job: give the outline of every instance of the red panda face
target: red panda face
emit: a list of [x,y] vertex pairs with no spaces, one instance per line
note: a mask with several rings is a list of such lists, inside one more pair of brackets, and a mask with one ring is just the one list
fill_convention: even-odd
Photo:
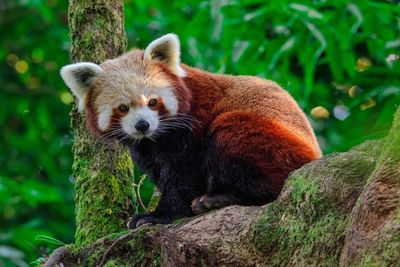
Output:
[[178,111],[178,100],[175,94],[175,90],[170,83],[168,77],[156,66],[147,64],[140,59],[140,52],[133,52],[120,58],[104,62],[100,67],[105,71],[98,78],[94,84],[92,89],[96,97],[87,102],[87,105],[93,105],[93,108],[97,114],[97,122],[98,126],[101,131],[109,131],[119,127],[121,132],[137,139],[145,137],[150,137],[157,131],[161,119],[170,116],[175,116]]
[[144,52],[138,50],[127,53],[118,58],[106,61],[100,65],[92,63],[79,63],[66,66],[60,71],[64,80],[79,101],[79,108],[86,111],[89,125],[92,131],[98,135],[105,135],[109,133],[115,133],[119,135],[135,139],[150,138],[163,132],[163,122],[166,118],[177,116],[179,105],[176,85],[176,81],[185,75],[179,64],[179,43],[176,36],[169,34],[152,42]]

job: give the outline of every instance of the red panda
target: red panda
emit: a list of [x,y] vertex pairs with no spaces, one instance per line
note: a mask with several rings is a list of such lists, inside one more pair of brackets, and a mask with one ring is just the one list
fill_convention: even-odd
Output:
[[180,45],[178,37],[173,34],[167,34],[149,44],[145,50],[134,50],[114,59],[108,60],[99,65],[85,62],[68,65],[61,69],[61,76],[78,100],[80,110],[86,112],[88,126],[94,135],[119,141],[129,149],[133,161],[145,172],[161,191],[162,197],[154,212],[132,216],[128,224],[129,229],[148,223],[169,223],[178,218],[204,212],[212,209],[234,204],[245,205],[261,205],[275,200],[290,172],[321,156],[320,149],[312,129],[306,117],[293,98],[274,82],[251,76],[234,76],[209,73],[180,63]]

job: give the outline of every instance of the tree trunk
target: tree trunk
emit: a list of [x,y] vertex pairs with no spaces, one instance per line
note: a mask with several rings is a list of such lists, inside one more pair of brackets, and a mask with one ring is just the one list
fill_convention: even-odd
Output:
[[[132,197],[133,167],[127,151],[116,144],[102,144],[92,137],[86,128],[85,116],[77,111],[77,105],[74,105],[71,115],[74,135],[74,141],[73,152],[74,156],[73,173],[76,180],[76,245],[81,246],[89,243],[103,236],[120,230],[124,228],[129,215],[133,211],[131,201]],[[124,28],[123,0],[70,0],[69,13],[70,36],[72,45],[71,49],[72,61],[77,62],[85,61],[100,63],[107,59],[113,58],[123,53],[126,47],[126,39]]]

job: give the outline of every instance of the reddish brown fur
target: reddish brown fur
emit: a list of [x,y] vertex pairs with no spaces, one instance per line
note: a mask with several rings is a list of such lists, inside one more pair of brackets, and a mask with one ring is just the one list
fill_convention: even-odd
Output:
[[[200,121],[203,132],[207,131],[215,136],[219,148],[229,157],[241,159],[256,166],[264,172],[266,178],[265,185],[267,190],[275,193],[275,198],[279,193],[285,180],[290,172],[300,167],[304,164],[321,156],[319,147],[310,125],[302,111],[288,93],[272,82],[263,80],[253,77],[236,77],[224,75],[217,75],[184,66],[188,76],[182,79],[169,75],[175,88],[179,92],[187,92],[186,87],[191,89],[191,113]],[[184,94],[182,99],[190,98]],[[182,84],[186,85],[183,90]]]
[[217,145],[229,157],[234,157],[245,161],[256,166],[264,172],[266,178],[265,185],[270,191],[276,193],[275,197],[279,194],[285,179],[291,171],[300,167],[304,164],[319,157],[319,151],[309,145],[287,129],[279,122],[273,119],[265,118],[250,112],[239,111],[235,112],[229,112],[218,117],[211,125],[210,132],[216,135]]
[[243,111],[253,111],[262,116],[274,118],[287,128],[291,130],[296,134],[309,141],[311,146],[316,148],[319,151],[318,145],[308,121],[302,111],[288,93],[272,82],[263,80],[256,77],[242,76],[233,76],[212,74],[196,69],[184,67],[188,75],[183,80],[192,93],[193,97],[192,104],[192,112],[194,112],[201,122],[205,122],[205,125],[209,125],[219,114],[226,112],[242,110]]
[[122,112],[118,109],[120,108],[114,108],[112,111],[112,115],[110,121],[110,126],[108,130],[107,128],[107,131],[111,131],[119,128],[120,122],[120,121],[126,114],[126,112]]
[[192,93],[189,89],[184,81],[180,78],[172,74],[165,65],[164,65],[160,63],[156,64],[156,66],[161,69],[164,74],[166,74],[172,86],[175,90],[176,95],[179,103],[178,113],[186,113],[190,110],[192,98]]
[[154,110],[158,111],[158,114],[161,118],[161,116],[165,116],[170,113],[169,112],[166,108],[163,102],[162,98],[159,97],[157,100],[157,104],[156,107],[152,108]]
[[99,129],[98,122],[98,113],[95,107],[94,106],[94,102],[97,96],[96,92],[93,90],[89,90],[86,99],[86,123],[92,133],[98,136],[102,134],[103,132]]

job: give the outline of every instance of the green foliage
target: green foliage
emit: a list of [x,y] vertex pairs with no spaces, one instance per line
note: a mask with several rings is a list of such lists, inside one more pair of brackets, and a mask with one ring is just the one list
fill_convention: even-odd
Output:
[[[250,0],[208,1],[138,1],[126,0],[125,24],[130,46],[144,48],[151,40],[168,32],[178,33],[182,43],[182,61],[187,64],[215,72],[248,75],[256,75],[277,81],[295,97],[312,121],[324,152],[343,151],[369,138],[381,137],[387,133],[396,105],[400,102],[399,61],[387,60],[398,57],[400,43],[400,7],[389,1],[300,1],[276,0],[272,1]],[[58,75],[61,66],[68,63],[69,44],[67,21],[67,1],[51,0],[5,0],[0,5],[1,42],[0,59],[0,120],[3,124],[0,141],[0,264],[17,265],[22,261],[31,262],[56,246],[34,238],[38,235],[45,235],[66,243],[73,242],[74,230],[74,200],[71,151],[72,138],[68,113],[72,97]],[[141,185],[141,196],[145,206],[151,198],[152,184],[145,179]],[[136,173],[135,183],[140,184],[140,173]]]
[[59,76],[59,68],[68,61],[68,29],[66,25],[66,14],[67,4],[63,1],[48,1],[47,6],[40,1],[3,1],[0,5],[1,44],[0,57],[0,102],[2,107],[0,111],[0,121],[2,126],[0,146],[0,245],[16,250],[10,254],[10,250],[0,253],[0,265],[11,266],[25,266],[22,261],[31,262],[58,246],[43,240],[35,240],[36,235],[44,235],[61,240],[66,243],[73,242],[74,222],[74,196],[71,175],[71,151],[72,137],[70,133],[68,116],[71,96],[61,82]]

